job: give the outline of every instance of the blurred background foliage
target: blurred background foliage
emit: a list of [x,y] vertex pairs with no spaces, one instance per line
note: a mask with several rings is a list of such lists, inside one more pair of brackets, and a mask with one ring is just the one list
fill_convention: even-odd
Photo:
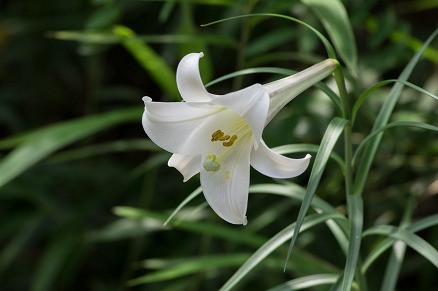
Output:
[[[204,82],[247,68],[270,67],[300,70],[327,57],[324,48],[314,34],[304,27],[283,19],[258,17],[228,21],[209,26],[200,26],[219,19],[251,13],[276,13],[290,15],[310,24],[326,34],[316,15],[299,0],[197,0],[189,1],[93,0],[62,1],[50,0],[4,1],[0,2],[0,191],[0,287],[6,290],[217,290],[260,245],[296,219],[299,203],[283,196],[250,193],[247,227],[232,226],[220,220],[209,208],[201,195],[188,204],[167,227],[162,224],[177,206],[200,185],[197,177],[183,184],[181,174],[165,165],[170,156],[150,143],[141,126],[142,96],[147,95],[161,101],[179,100],[174,73],[180,58],[190,52],[204,52],[201,69]],[[430,131],[396,128],[387,131],[369,179],[365,196],[365,227],[382,223],[399,225],[407,208],[412,210],[412,221],[438,212],[438,140]],[[438,1],[413,1],[344,0],[358,47],[358,79],[348,85],[355,96],[379,80],[396,78],[412,56],[437,26]],[[240,290],[263,290],[303,275],[340,272],[344,265],[344,255],[328,230],[321,226],[301,235],[287,272],[282,271],[287,246],[276,251],[239,283]],[[264,137],[270,146],[301,143],[318,145],[329,121],[336,113],[333,105],[318,90],[309,90],[294,100],[266,129]],[[396,290],[436,290],[438,283],[436,267],[408,248]],[[393,116],[393,120],[415,120],[437,125],[437,103],[410,89],[405,89]],[[436,39],[415,70],[410,81],[434,94],[438,92],[438,53]],[[345,206],[342,175],[335,162],[330,162],[316,194],[342,211]],[[354,138],[359,143],[368,132],[389,88],[382,87],[367,102],[359,113]],[[209,91],[220,94],[257,82],[264,83],[282,76],[274,73],[257,73],[228,79],[210,86]],[[375,290],[380,284],[388,255],[384,253],[367,272],[370,290]],[[438,228],[434,227],[418,233],[434,246],[438,248]],[[283,183],[262,176],[254,171],[251,178],[251,184]],[[362,250],[366,254],[379,240],[374,237],[364,239]],[[132,209],[117,206],[129,206],[146,210],[138,219]],[[305,186],[309,174],[293,179],[298,184]]]

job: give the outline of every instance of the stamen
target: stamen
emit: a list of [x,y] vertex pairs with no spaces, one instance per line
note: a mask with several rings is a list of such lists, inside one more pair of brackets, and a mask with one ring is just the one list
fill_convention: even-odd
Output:
[[223,145],[227,147],[229,147],[233,145],[237,138],[237,135],[233,135],[229,141],[225,142],[223,142]]
[[237,138],[237,135],[234,135],[230,137],[229,135],[225,135],[221,130],[216,130],[212,135],[211,141],[213,142],[216,141],[223,141],[223,145],[227,147],[228,147],[232,146]]
[[228,135],[224,135],[226,136],[219,137],[218,140],[221,141],[226,141],[230,139],[230,136]]

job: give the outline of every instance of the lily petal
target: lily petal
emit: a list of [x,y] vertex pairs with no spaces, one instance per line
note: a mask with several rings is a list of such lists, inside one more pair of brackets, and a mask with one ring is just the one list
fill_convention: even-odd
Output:
[[[145,109],[142,119],[143,128],[152,141],[162,148],[172,153],[200,155],[202,153],[198,141],[201,135],[205,136],[205,143],[209,142],[208,136],[216,129],[213,126],[212,122],[204,123],[210,119],[214,118],[216,113],[223,110],[217,106],[205,104],[200,104],[197,106],[192,106],[193,103],[181,102],[170,103],[154,102],[148,97],[144,97]],[[213,128],[206,128],[202,124],[206,124]]]
[[247,224],[246,214],[248,198],[250,157],[252,139],[250,135],[246,135],[238,142],[234,146],[233,150],[220,161],[220,170],[207,172],[204,168],[201,168],[200,177],[205,198],[214,211],[223,219],[232,224]]
[[214,98],[210,103],[223,106],[235,111],[239,115],[246,120],[251,129],[254,136],[254,147],[257,149],[258,143],[261,139],[267,116],[269,107],[269,93],[259,84],[255,84],[251,86],[238,91],[234,92]]
[[177,154],[173,154],[169,160],[168,162],[168,166],[176,168],[183,176],[183,182],[185,182],[195,175],[200,172],[201,157],[200,155],[196,156],[183,155]]
[[252,151],[251,156],[251,166],[259,172],[267,176],[274,178],[291,178],[299,175],[303,173],[307,168],[309,164],[311,156],[308,153],[303,159],[294,159],[283,156],[276,153],[266,146],[263,140],[262,140],[258,149]]
[[199,59],[204,56],[202,52],[200,53],[191,53],[185,56],[180,62],[177,69],[176,76],[176,80],[178,89],[183,99],[188,102],[209,102],[214,95],[207,92],[201,78],[199,70]]
[[270,106],[268,116],[266,123],[269,123],[276,114],[288,103],[298,95],[316,83],[325,78],[333,72],[338,64],[337,60],[331,59],[327,59],[319,63],[293,75],[267,84],[263,85],[264,89],[268,91],[271,97],[270,102]]

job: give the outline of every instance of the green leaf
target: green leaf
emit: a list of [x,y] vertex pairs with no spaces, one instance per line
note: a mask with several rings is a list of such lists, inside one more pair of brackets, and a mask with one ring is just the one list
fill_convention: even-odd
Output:
[[[362,265],[362,272],[365,273],[374,261],[386,250],[396,241],[396,239],[389,237],[378,243],[370,252]],[[438,214],[435,214],[422,219],[405,228],[409,231],[414,233],[430,227],[438,225]]]
[[46,249],[38,265],[35,269],[32,282],[29,285],[31,286],[30,291],[50,290],[53,289],[55,280],[59,277],[68,258],[68,257],[72,255],[75,249],[77,243],[73,234],[65,234],[63,235],[58,235],[55,239],[50,241],[50,245]]
[[[222,287],[220,290],[222,291],[229,290],[241,281],[241,279],[253,269],[264,259],[271,253],[285,242],[292,237],[293,234],[297,232],[296,224],[293,223],[275,235],[268,241],[256,251],[251,256],[233,275]],[[330,219],[343,219],[344,217],[338,213],[324,213],[322,214],[313,214],[306,217],[301,229],[303,231]],[[334,270],[327,269],[324,265],[320,265],[320,270],[331,271],[336,271]]]
[[420,237],[408,230],[403,229],[398,227],[387,225],[379,225],[366,230],[363,234],[364,237],[370,235],[383,235],[391,237],[398,240],[401,240],[424,257],[426,259],[430,261],[434,266],[438,268],[438,251],[431,245],[426,241]]
[[[234,48],[237,47],[236,41],[226,36],[222,36],[215,34],[190,35],[176,34],[145,35],[136,35],[131,36],[140,42],[147,43],[170,44],[191,43],[195,41],[201,41],[210,44]],[[63,31],[50,31],[46,33],[46,36],[60,40],[70,41],[74,41],[93,44],[116,44],[121,43],[120,37],[115,35],[111,30],[105,31],[87,31],[65,30]]]
[[286,265],[289,260],[290,254],[295,243],[300,229],[320,181],[326,165],[331,153],[336,143],[344,128],[348,123],[349,121],[341,118],[335,117],[330,123],[327,128],[314,162],[310,176],[305,198],[304,199],[300,209],[296,223],[297,232],[294,232],[290,243],[286,260]]
[[339,276],[338,274],[316,274],[318,275],[313,275],[302,277],[288,281],[282,284],[272,288],[271,288],[266,291],[288,291],[299,290],[313,287],[322,285],[333,284],[336,282]]
[[14,261],[15,258],[25,249],[28,242],[35,234],[41,225],[41,218],[33,216],[20,227],[17,234],[14,237],[9,243],[3,245],[0,255],[0,279],[3,274]]
[[373,142],[376,138],[380,137],[382,132],[388,129],[396,127],[410,127],[419,128],[432,131],[438,131],[438,127],[428,124],[420,122],[410,121],[395,121],[393,122],[388,124],[376,130],[365,138],[358,147],[355,153],[355,155],[353,159],[353,163],[357,158],[357,157],[368,144]]
[[62,152],[57,154],[50,158],[48,162],[55,163],[87,158],[99,155],[120,152],[139,150],[150,151],[162,151],[159,147],[151,141],[145,138],[145,139],[118,140],[105,143],[81,147],[82,148]]
[[352,73],[357,74],[357,50],[352,28],[347,12],[343,4],[340,0],[300,0],[306,5],[310,7],[318,17],[327,31],[340,57],[345,63]]
[[[285,196],[294,199],[301,201],[305,199],[306,190],[302,187],[293,183],[285,182],[285,185],[273,184],[267,184],[251,185],[249,189],[249,193],[254,193],[273,194]],[[338,219],[334,221],[330,220],[325,221],[328,226],[337,240],[342,250],[346,253],[348,246],[348,240],[346,236],[346,232],[348,231],[347,219],[345,218],[344,220]],[[316,195],[311,201],[311,205],[315,211],[320,212],[338,212],[335,208],[325,201]]]
[[350,230],[349,245],[346,263],[344,273],[342,277],[342,291],[350,291],[353,283],[354,276],[357,271],[356,267],[359,256],[360,247],[361,243],[361,237],[363,226],[363,200],[361,195],[353,195],[349,194],[351,195],[347,195],[348,215],[350,219]]
[[219,20],[205,24],[202,26],[207,26],[215,24],[222,22],[241,18],[248,17],[274,17],[286,19],[297,23],[304,26],[312,31],[320,40],[323,44],[326,50],[327,54],[329,58],[337,59],[335,51],[330,43],[324,35],[323,35],[316,29],[310,25],[298,19],[288,16],[279,14],[267,13],[260,13],[256,14],[249,14],[231,17]]
[[[243,244],[258,247],[266,240],[263,237],[247,232],[246,231],[244,236],[241,229],[227,227],[220,224],[179,220],[177,223],[172,221],[168,222],[167,226],[185,230],[197,233],[206,234]],[[154,218],[164,222],[167,218],[166,214],[156,213],[151,211],[129,207],[122,206],[114,207],[114,213],[119,216],[132,219]]]
[[176,77],[175,73],[153,49],[138,39],[132,30],[123,26],[116,26],[113,30],[114,34],[119,37],[122,44],[134,57],[139,63],[150,75],[153,80],[160,86],[163,91],[172,96],[174,100],[182,100],[176,86]]
[[86,117],[57,124],[36,130],[28,134],[21,144],[0,161],[0,187],[1,187],[55,151],[71,143],[118,124],[135,121],[140,122],[142,109],[138,108],[129,108],[112,112]]
[[352,116],[353,124],[355,120],[358,112],[361,106],[369,95],[376,91],[379,88],[388,84],[398,82],[410,87],[413,89],[418,91],[428,96],[437,100],[438,100],[438,96],[435,95],[427,91],[422,88],[415,85],[409,82],[401,80],[395,79],[390,79],[392,80],[387,80],[379,82],[375,84],[363,92],[356,101],[353,107],[352,112]]
[[[192,258],[186,258],[183,260],[177,260],[180,261],[161,270],[142,276],[132,279],[127,282],[128,286],[135,286],[137,285],[173,279],[188,275],[219,268],[241,265],[249,256],[249,254],[223,254],[219,255],[214,255]],[[149,260],[147,260],[142,263],[147,265]]]
[[181,202],[178,206],[167,219],[164,223],[164,226],[166,226],[170,221],[183,207],[200,194],[202,193],[202,189],[203,188],[199,187],[194,191]]
[[[356,176],[353,187],[353,193],[358,195],[362,194],[370,169],[382,137],[382,133],[378,133],[380,134],[366,146],[363,156],[358,166]],[[392,87],[392,89],[384,103],[377,117],[373,126],[372,132],[375,132],[386,125],[404,87],[404,83],[398,82]],[[436,36],[438,32],[437,28],[432,35],[425,42],[422,47],[407,65],[397,80],[404,81],[406,82],[421,57],[422,54],[426,48]]]

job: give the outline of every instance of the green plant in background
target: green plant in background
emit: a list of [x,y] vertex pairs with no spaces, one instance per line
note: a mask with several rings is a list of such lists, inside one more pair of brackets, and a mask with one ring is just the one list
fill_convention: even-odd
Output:
[[[1,228],[0,279],[4,290],[231,290],[295,290],[307,288],[314,290],[430,290],[437,285],[437,195],[436,91],[436,29],[427,22],[436,7],[423,1],[387,5],[374,1],[303,0],[299,1],[122,1],[110,0],[63,4],[53,1],[32,0],[27,4],[5,3],[0,24],[0,47],[3,51],[0,79],[5,83],[0,92],[1,132],[7,133],[0,141],[0,194],[3,223]],[[220,173],[216,165],[225,166],[221,156],[198,162],[196,167],[183,167],[172,158],[169,162],[184,174],[184,185],[176,172],[165,165],[171,156],[146,139],[140,124],[142,109],[140,96],[147,94],[162,102],[181,100],[177,87],[186,100],[206,93],[203,82],[210,91],[219,95],[259,83],[271,94],[269,114],[277,117],[257,120],[255,114],[234,108],[233,102],[214,104],[237,110],[252,128],[262,121],[263,139],[275,151],[270,155],[287,161],[311,152],[311,171],[291,180],[274,180],[252,172],[248,213],[250,223],[245,227],[229,225],[218,219],[200,196],[202,191],[195,175],[200,168]],[[184,55],[205,51],[195,83],[184,89],[173,69]],[[328,58],[335,60],[326,73],[300,87],[300,80],[290,68],[301,69]],[[334,68],[333,77],[304,92],[290,104],[285,104],[309,86],[327,76]],[[276,80],[284,76],[294,85],[277,92]],[[420,19],[398,18],[410,11],[422,13]],[[238,204],[246,215],[246,198]],[[170,136],[156,130],[152,135]],[[189,103],[178,102],[175,106],[184,107]],[[235,95],[239,99],[256,95]],[[206,188],[201,172],[201,185]]]

